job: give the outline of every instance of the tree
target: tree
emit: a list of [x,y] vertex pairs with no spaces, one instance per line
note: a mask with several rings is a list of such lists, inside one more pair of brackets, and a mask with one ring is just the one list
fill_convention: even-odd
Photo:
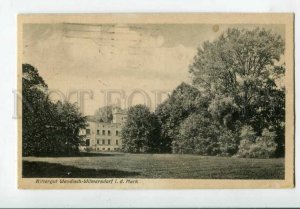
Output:
[[[203,95],[210,97],[210,106],[213,114],[217,115],[223,124],[235,132],[244,125],[251,125],[260,136],[264,128],[276,130],[276,140],[280,149],[277,155],[283,155],[284,139],[284,108],[285,94],[284,89],[277,83],[280,83],[280,78],[284,76],[285,67],[282,63],[281,56],[284,52],[284,42],[280,35],[268,30],[257,28],[253,30],[239,29],[233,28],[228,30],[213,42],[206,42],[199,49],[189,70],[192,76],[193,84],[201,91]],[[223,107],[214,103],[220,104],[222,100],[228,100],[227,107]]]
[[240,139],[239,138],[237,133],[232,131],[229,129],[220,125],[220,133],[218,137],[218,143],[220,151],[219,155],[224,156],[232,156],[236,154],[238,150],[238,147]]
[[121,131],[122,140],[123,138],[122,147],[123,151],[128,152],[135,153],[158,152],[160,145],[160,130],[158,121],[156,115],[150,112],[149,108],[144,105],[137,105],[130,108],[129,107],[127,120]]
[[47,91],[47,86],[44,80],[39,74],[37,69],[28,64],[23,64],[22,69],[23,69],[22,86],[22,138],[23,156],[46,156],[69,155],[77,153],[79,144],[81,139],[79,135],[79,129],[85,127],[85,119],[74,104],[57,102],[58,103],[53,103],[49,98]]
[[86,126],[86,122],[85,117],[83,117],[79,110],[78,106],[76,104],[72,104],[68,102],[61,103],[60,101],[55,104],[56,107],[55,110],[57,112],[57,116],[58,116],[54,122],[54,127],[56,128],[54,131],[56,140],[57,139],[58,139],[58,143],[62,144],[64,144],[60,146],[63,148],[62,152],[58,152],[58,154],[63,153],[67,155],[77,154],[79,151],[79,146],[83,139],[79,134],[80,129],[84,129]]
[[253,106],[253,112],[257,113],[251,118],[250,124],[258,132],[260,136],[265,128],[276,134],[275,139],[274,139],[277,145],[277,148],[275,152],[275,156],[280,156],[280,157],[284,156],[285,140],[285,93],[284,89],[276,88],[275,82],[270,80],[267,84],[265,93],[262,89],[258,94],[255,99],[256,101]]
[[212,117],[212,119],[217,121],[225,127],[230,129],[231,130],[235,130],[237,125],[239,124],[235,123],[238,119],[239,115],[238,108],[234,101],[232,97],[226,97],[223,95],[216,95],[210,102],[208,109]]
[[[112,112],[113,106],[109,105],[107,106],[102,107],[95,111],[94,116],[95,121],[99,122],[103,122],[108,123],[112,122],[113,118],[113,114]],[[119,107],[114,107],[117,108],[120,110],[122,109]]]
[[45,139],[47,134],[44,132],[47,121],[45,119],[48,115],[47,110],[49,106],[49,100],[46,94],[47,88],[48,88],[42,77],[39,76],[37,69],[32,66],[28,64],[23,64],[22,69],[23,73],[22,74],[22,139],[23,155],[34,155],[42,153],[42,144],[46,143]]
[[156,108],[156,114],[159,120],[162,131],[161,136],[163,145],[166,152],[171,152],[172,146],[172,142],[179,133],[179,128],[181,123],[191,114],[198,111],[207,111],[207,103],[206,98],[202,97],[200,91],[194,87],[185,83],[182,83],[174,90],[167,100],[166,100]]
[[173,153],[184,153],[206,155],[217,155],[230,156],[236,153],[237,149],[237,137],[229,130],[223,127],[216,121],[212,120],[208,113],[204,114],[194,113],[184,120],[180,126],[179,133],[175,138],[172,143]]
[[173,153],[186,153],[190,154],[211,155],[216,155],[218,152],[218,133],[215,133],[219,131],[215,124],[211,122],[211,120],[206,116],[198,114],[191,114],[188,118],[183,121],[179,129],[179,134],[175,138],[172,143]]
[[239,149],[237,155],[237,156],[241,157],[256,158],[269,158],[274,156],[277,146],[275,139],[276,135],[275,132],[271,132],[267,129],[264,129],[261,136],[257,137],[255,132],[254,132],[252,127],[248,126],[244,126],[241,135],[242,140],[240,142]]
[[271,132],[267,129],[264,129],[261,136],[256,139],[256,146],[251,147],[251,152],[253,153],[252,157],[256,157],[267,158],[274,157],[275,152],[277,147],[277,145],[275,141],[276,134],[275,132]]

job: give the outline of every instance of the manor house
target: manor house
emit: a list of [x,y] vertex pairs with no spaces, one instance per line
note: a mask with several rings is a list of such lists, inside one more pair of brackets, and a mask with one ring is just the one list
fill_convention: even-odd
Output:
[[125,111],[118,108],[113,108],[112,112],[113,114],[113,119],[111,123],[99,122],[89,119],[87,121],[88,125],[87,128],[80,131],[80,134],[84,136],[84,146],[81,146],[80,150],[101,151],[119,151],[122,146],[122,141],[120,135],[122,126],[127,119],[127,115]]

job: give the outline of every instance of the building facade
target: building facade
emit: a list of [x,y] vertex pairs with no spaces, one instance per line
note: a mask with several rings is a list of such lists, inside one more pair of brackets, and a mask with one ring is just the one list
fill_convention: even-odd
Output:
[[88,125],[86,129],[81,130],[80,134],[84,136],[84,143],[81,147],[81,150],[98,151],[120,151],[122,147],[121,131],[122,125],[126,122],[127,116],[126,112],[117,108],[113,108],[113,119],[111,123],[99,122],[88,120]]

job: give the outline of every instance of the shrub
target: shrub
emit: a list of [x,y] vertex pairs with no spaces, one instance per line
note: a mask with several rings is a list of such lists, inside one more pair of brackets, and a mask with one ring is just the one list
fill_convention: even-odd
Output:
[[212,121],[206,114],[194,113],[189,116],[186,120],[184,120],[179,129],[179,134],[175,139],[172,144],[172,148],[173,153],[186,153],[190,154],[211,155],[216,155],[231,156],[237,152],[238,144],[237,137],[228,129],[223,127],[219,124]]
[[235,134],[230,130],[222,127],[221,130],[219,137],[218,144],[219,142],[220,155],[225,156],[231,156],[237,153],[238,149],[239,139],[237,135]]
[[250,149],[251,157],[256,158],[269,158],[274,156],[277,146],[276,142],[275,141],[276,136],[275,132],[271,132],[267,129],[264,129],[262,133],[262,136],[257,138],[256,143],[251,146]]
[[218,130],[212,122],[208,118],[203,115],[194,113],[189,116],[186,120],[184,120],[179,129],[179,134],[175,138],[172,144],[172,148],[173,153],[183,153],[194,154],[209,155],[213,155],[217,154],[218,147],[217,140],[217,135],[216,133]]
[[275,141],[276,136],[275,132],[271,132],[267,129],[264,129],[261,136],[260,137],[256,137],[255,141],[253,141],[254,136],[256,135],[252,128],[247,127],[243,127],[240,137],[243,139],[240,142],[239,148],[237,155],[238,157],[255,158],[269,158],[274,156],[277,146],[276,142]]
[[256,133],[251,126],[245,125],[247,126],[243,126],[241,132],[240,136],[242,140],[247,140],[251,142],[255,142],[257,135]]
[[244,157],[249,158],[251,157],[250,150],[251,147],[254,143],[253,142],[246,139],[242,139],[240,142],[238,149],[238,152],[236,156],[239,157]]

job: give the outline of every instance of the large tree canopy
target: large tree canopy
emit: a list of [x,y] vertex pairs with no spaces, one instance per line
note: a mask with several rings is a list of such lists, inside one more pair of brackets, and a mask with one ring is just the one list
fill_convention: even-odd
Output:
[[249,108],[256,100],[260,90],[267,90],[263,93],[268,93],[268,88],[277,88],[274,79],[284,73],[284,68],[280,66],[276,65],[284,51],[284,42],[280,36],[264,29],[258,29],[252,30],[248,30],[230,29],[216,40],[212,42],[205,42],[202,48],[199,48],[193,64],[190,67],[190,72],[193,77],[193,83],[197,86],[204,92],[212,97],[218,95],[222,95],[228,97],[232,97],[240,109],[242,114],[241,115],[245,120],[250,112]]
[[162,130],[162,141],[165,145],[165,151],[171,151],[171,144],[179,132],[179,127],[182,121],[188,117],[191,113],[205,111],[207,110],[207,102],[206,98],[202,97],[200,91],[196,88],[186,83],[182,83],[175,89],[173,91],[167,100],[166,100],[161,104],[157,107],[156,111]]
[[282,153],[284,145],[284,112],[285,95],[281,80],[284,75],[285,67],[282,58],[284,51],[284,42],[281,36],[269,30],[257,28],[253,30],[239,29],[234,28],[228,30],[216,40],[212,42],[205,42],[201,48],[199,48],[190,69],[194,85],[199,88],[202,93],[211,99],[209,110],[221,121],[228,127],[236,130],[240,129],[242,125],[251,125],[260,136],[264,128],[276,131],[278,147],[279,152]]
[[[213,42],[205,42],[202,48],[199,48],[197,54],[194,59],[194,63],[190,67],[190,72],[193,77],[193,82],[196,86],[200,87],[207,93],[214,95],[219,93],[223,93],[234,96],[237,96],[241,104],[248,102],[253,96],[256,85],[262,86],[271,78],[273,74],[280,74],[284,73],[284,70],[278,70],[278,68],[275,64],[280,58],[284,51],[284,42],[280,35],[258,28],[254,30],[236,29],[230,29]],[[244,94],[235,95],[240,92]]]
[[22,130],[23,156],[33,155],[38,156],[63,155],[68,155],[73,154],[79,151],[78,148],[81,138],[79,135],[79,129],[85,127],[85,119],[81,114],[76,106],[67,102],[63,103],[60,102],[54,103],[50,100],[47,91],[47,86],[44,80],[39,74],[37,69],[28,64],[23,64],[22,91]]
[[137,106],[130,107],[128,111],[128,115],[127,120],[122,129],[121,133],[123,141],[122,147],[123,151],[128,152],[136,153],[151,152],[159,152],[161,147],[160,142],[160,129],[158,121],[156,115],[150,112],[149,108],[144,105],[135,105]]
[[23,72],[22,77],[22,132],[23,140],[22,138],[23,150],[23,155],[34,155],[42,152],[39,145],[46,143],[46,137],[45,127],[47,123],[49,115],[46,109],[50,109],[49,103],[49,99],[45,93],[47,90],[47,86],[44,81],[39,75],[37,69],[32,66],[28,64],[23,64],[22,68]]

